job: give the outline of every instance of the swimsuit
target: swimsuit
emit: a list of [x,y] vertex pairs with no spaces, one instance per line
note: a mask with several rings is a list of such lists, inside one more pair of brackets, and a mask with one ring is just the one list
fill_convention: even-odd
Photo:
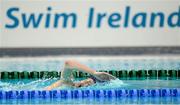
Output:
[[100,80],[95,77],[96,76],[90,75],[89,78],[91,78],[94,82],[95,83],[103,83],[107,81]]

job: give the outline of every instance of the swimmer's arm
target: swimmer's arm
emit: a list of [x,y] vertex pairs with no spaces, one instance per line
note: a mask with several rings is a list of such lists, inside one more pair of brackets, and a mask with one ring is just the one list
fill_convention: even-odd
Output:
[[94,70],[84,65],[79,63],[79,62],[73,60],[69,60],[65,62],[65,67],[74,68],[75,68],[79,71],[88,73],[92,75],[101,80],[105,81],[113,79],[115,79],[117,78],[107,73],[103,72],[96,72],[96,70]]
[[96,72],[96,70],[90,68],[76,61],[72,60],[67,60],[65,63],[65,67],[75,68],[79,71],[88,73],[92,75],[94,75]]
[[63,84],[62,80],[60,80],[56,82],[49,86],[44,89],[46,90],[51,90],[60,86]]

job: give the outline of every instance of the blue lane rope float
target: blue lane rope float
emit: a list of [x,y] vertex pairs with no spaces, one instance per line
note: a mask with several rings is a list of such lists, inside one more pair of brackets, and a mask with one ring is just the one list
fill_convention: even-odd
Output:
[[180,88],[176,88],[178,89],[133,89],[127,90],[127,89],[109,90],[53,90],[49,91],[45,90],[38,91],[40,90],[33,90],[29,91],[25,90],[15,91],[17,90],[7,91],[0,91],[0,99],[32,99],[41,98],[45,99],[54,98],[91,98],[112,98],[129,97],[180,97]]

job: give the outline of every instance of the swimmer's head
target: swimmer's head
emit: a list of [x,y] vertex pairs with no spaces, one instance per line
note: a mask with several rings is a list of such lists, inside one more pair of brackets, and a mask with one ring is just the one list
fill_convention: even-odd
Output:
[[74,83],[74,86],[77,87],[86,87],[91,85],[95,83],[94,82],[90,77],[89,79],[83,80],[77,83]]

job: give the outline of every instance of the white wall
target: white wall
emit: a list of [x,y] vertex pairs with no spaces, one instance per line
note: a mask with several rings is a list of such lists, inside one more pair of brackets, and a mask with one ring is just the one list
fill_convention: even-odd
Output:
[[[178,11],[180,7],[180,0],[12,0],[0,0],[1,7],[0,14],[0,22],[2,23],[0,29],[0,48],[7,47],[68,47],[92,47],[115,46],[180,46],[180,27],[172,28],[165,26],[163,28],[157,27],[151,28],[147,26],[146,28],[140,28],[138,29],[131,26],[127,28],[122,27],[114,29],[109,27],[106,22],[102,25],[105,25],[99,29],[95,28],[89,29],[86,26],[87,20],[87,16],[90,7],[94,7],[96,10],[100,12],[107,11],[108,14],[115,12],[120,12],[123,16],[124,12],[124,7],[129,6],[132,8],[131,15],[135,14],[137,12],[144,12],[148,13],[160,11],[164,12],[166,16],[167,16],[174,11]],[[5,24],[11,23],[11,20],[7,18],[6,13],[9,8],[14,7],[20,7],[20,12],[14,14],[20,19],[21,12],[28,14],[33,12],[37,14],[41,12],[46,13],[46,9],[48,6],[52,6],[52,14],[56,12],[58,13],[65,12],[70,12],[75,11],[78,15],[78,26],[74,29],[70,28],[64,29],[60,27],[56,29],[52,27],[48,29],[44,29],[43,25],[36,29],[30,28],[26,29],[19,25],[19,27],[14,29],[9,29],[5,28]]]

